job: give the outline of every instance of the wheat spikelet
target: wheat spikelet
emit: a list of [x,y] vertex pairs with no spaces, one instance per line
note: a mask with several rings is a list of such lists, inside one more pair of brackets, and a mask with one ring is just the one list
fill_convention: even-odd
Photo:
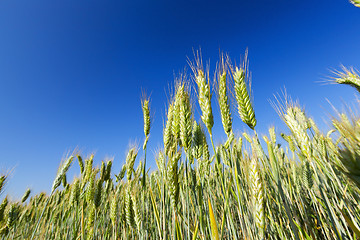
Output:
[[177,97],[181,98],[179,100],[175,100],[180,103],[180,137],[183,148],[184,147],[185,151],[188,151],[191,146],[191,144],[192,138],[191,140],[192,132],[192,113],[190,101],[190,97],[184,85],[183,85],[178,88],[178,91],[181,93],[175,97]]
[[105,189],[104,187],[105,195],[103,196],[107,196],[111,193],[109,192],[112,192],[114,188],[114,185],[113,180],[112,182],[110,178],[108,182],[107,180],[105,183]]
[[360,8],[360,0],[350,0],[350,4],[351,3],[355,6]]
[[200,125],[194,120],[193,122],[192,135],[192,155],[197,159],[199,159],[202,155],[203,149],[202,151],[203,143],[203,132]]
[[106,170],[106,166],[104,161],[101,162],[100,173],[100,178],[103,182],[104,181]]
[[62,186],[66,189],[68,184],[67,183],[67,179],[66,175],[63,175],[62,180]]
[[217,154],[218,153],[220,157],[220,159],[222,159],[224,164],[228,166],[230,166],[229,157],[228,152],[227,152],[225,147],[223,145],[219,145],[216,150]]
[[57,176],[54,181],[53,184],[51,192],[53,192],[56,188],[60,186],[61,182],[63,179],[66,173],[70,167],[74,157],[72,156],[70,156],[65,162],[58,172]]
[[285,122],[293,134],[294,137],[296,141],[299,145],[300,149],[304,155],[308,158],[310,158],[311,154],[311,143],[308,135],[306,132],[307,124],[305,120],[304,115],[299,113],[304,113],[297,107],[293,107],[289,106],[286,111],[287,112],[283,114],[283,120],[284,118]]
[[97,172],[93,171],[89,179],[88,185],[87,185],[85,194],[86,200],[89,205],[94,203],[94,199],[95,185],[95,179],[96,173]]
[[165,174],[165,156],[163,152],[161,151],[159,151],[155,158],[156,163],[160,173],[163,175]]
[[214,122],[212,111],[211,102],[211,96],[209,80],[208,73],[205,77],[205,74],[203,68],[201,53],[197,52],[195,58],[195,63],[190,62],[190,66],[195,76],[195,80],[197,87],[197,92],[199,105],[202,113],[201,118],[203,122],[208,130],[209,133],[212,137],[212,129]]
[[275,129],[276,128],[273,127],[269,128],[269,131],[270,139],[273,145],[277,144],[276,143],[276,136]]
[[209,146],[206,139],[206,136],[202,130],[201,129],[202,133],[202,159],[199,159],[199,171],[202,178],[206,178],[209,176],[210,170],[210,162],[211,164],[210,157]]
[[142,161],[139,161],[139,163],[137,169],[135,171],[134,177],[135,179],[139,178],[142,172],[144,167],[143,165],[144,165]]
[[302,173],[302,183],[305,187],[307,190],[311,190],[314,182],[312,176],[313,174],[309,161],[306,161],[304,165],[303,164]]
[[176,92],[175,97],[173,102],[172,113],[172,118],[171,129],[174,143],[173,144],[175,145],[179,143],[179,145],[181,145],[180,138],[180,97],[181,93],[180,89],[183,85],[179,83],[178,84],[176,88]]
[[4,216],[5,210],[8,204],[8,199],[9,198],[5,197],[2,202],[0,206],[0,222],[2,222],[4,218]]
[[142,221],[140,205],[137,195],[138,194],[132,194],[131,196],[133,204],[134,218],[135,223],[138,230],[140,231],[141,229],[141,225]]
[[212,128],[214,123],[211,104],[211,99],[210,88],[209,83],[208,83],[204,74],[203,70],[199,68],[196,72],[196,76],[195,77],[198,88],[198,100],[202,114],[201,118],[208,130],[210,135],[212,135]]
[[203,139],[202,144],[203,142],[203,148],[202,146],[203,151],[202,156],[203,154],[203,160],[209,162],[210,162],[210,157],[209,146],[206,139],[206,136],[203,132]]
[[93,203],[92,205],[91,203],[89,213],[87,219],[86,227],[86,231],[88,234],[88,239],[92,239],[93,237],[93,229],[95,217],[96,211],[96,209]]
[[133,168],[135,161],[135,160],[137,156],[137,151],[135,147],[134,147],[130,149],[127,155],[126,162],[127,170],[127,180],[130,181],[132,176]]
[[77,156],[77,157],[80,169],[81,174],[85,173],[84,172],[84,164],[82,158],[78,153]]
[[117,176],[116,174],[116,180],[117,182],[121,181],[124,177],[126,172],[127,166],[128,165],[124,164],[121,169],[121,170]]
[[93,170],[93,159],[94,155],[92,153],[89,158],[85,160],[85,167],[83,179],[83,184],[86,184],[86,182],[90,177]]
[[2,193],[2,191],[7,179],[7,176],[3,175],[1,176],[0,177],[0,193]]
[[71,187],[70,202],[73,205],[78,204],[80,199],[79,200],[80,194],[80,184],[79,179],[75,179],[75,180],[72,185]]
[[290,150],[293,152],[295,151],[295,145],[293,139],[291,135],[286,135],[283,133],[281,133],[281,137],[287,142],[288,142]]
[[130,190],[130,186],[128,186],[128,187],[125,194],[125,205],[126,221],[128,225],[132,228],[134,228],[135,224],[134,215],[133,202],[131,196]]
[[120,187],[118,187],[116,192],[113,195],[112,200],[111,198],[110,211],[110,218],[112,222],[112,223],[114,227],[117,222],[118,206],[118,200],[120,191]]
[[[342,73],[341,71],[337,71],[334,73],[338,76],[333,78],[334,82],[340,84],[344,84],[349,85],[357,89],[357,90],[360,94],[360,79],[359,75],[356,70],[352,69],[354,68],[347,69],[346,67],[342,66]],[[358,6],[360,6],[359,4]]]
[[265,226],[264,202],[263,190],[258,165],[256,158],[252,158],[251,162],[250,163],[250,169],[249,176],[251,183],[250,187],[252,195],[253,212],[258,235],[260,239],[263,239]]
[[320,135],[319,146],[320,144],[320,152],[323,158],[327,158],[328,156],[328,151],[327,142],[326,138],[322,135]]
[[19,208],[18,204],[14,203],[12,204],[11,204],[7,214],[7,220],[6,224],[10,229],[15,224],[19,216]]
[[210,161],[205,159],[199,159],[199,163],[198,167],[201,180],[202,179],[207,179],[209,177],[210,171]]
[[104,177],[104,181],[106,181],[110,180],[111,174],[112,164],[112,160],[109,160],[106,165],[106,169]]
[[245,80],[246,76],[244,68],[240,68],[236,67],[232,72],[234,81],[234,87],[236,99],[238,106],[238,110],[241,120],[246,124],[252,129],[254,129],[256,125],[256,121],[255,114],[254,110],[251,104],[249,92],[247,88]]
[[21,201],[23,203],[27,200],[31,192],[31,190],[29,189],[27,189],[22,198]]
[[232,130],[232,117],[231,117],[229,101],[227,93],[227,75],[225,65],[225,60],[223,56],[222,55],[221,60],[219,67],[219,70],[217,75],[218,79],[218,100],[220,108],[221,118],[223,126],[225,133],[229,136]]
[[234,139],[233,142],[233,146],[231,150],[232,156],[233,157],[235,161],[239,161],[237,160],[240,159],[242,151],[242,139],[240,136],[238,139]]
[[142,107],[144,123],[144,132],[145,136],[148,136],[150,132],[151,121],[150,118],[149,102],[149,98],[144,97],[141,102],[142,103]]
[[[334,161],[338,168],[345,174],[360,188],[360,134],[360,119],[350,121],[346,115],[342,114],[339,120],[334,119],[333,124],[336,129],[340,133],[341,137],[339,139],[340,145],[337,149],[336,153],[337,153],[337,157],[340,162]],[[332,146],[334,148],[335,147],[337,146]]]
[[173,138],[172,131],[173,114],[173,110],[174,106],[173,103],[171,103],[168,108],[167,116],[167,120],[164,128],[163,135],[164,148],[165,154],[169,155],[169,150],[171,147],[172,142],[174,137]]
[[101,203],[102,191],[103,187],[103,183],[102,179],[97,179],[95,186],[94,193],[94,204],[96,208],[97,209],[98,209]]
[[168,169],[167,173],[168,179],[168,183],[171,201],[171,204],[173,208],[176,208],[177,206],[179,194],[179,183],[178,166],[178,162],[181,157],[181,152],[177,152],[177,153],[170,157],[168,165]]
[[57,191],[55,195],[55,202],[54,200],[55,204],[56,205],[60,205],[62,198],[62,193],[64,192],[58,191]]

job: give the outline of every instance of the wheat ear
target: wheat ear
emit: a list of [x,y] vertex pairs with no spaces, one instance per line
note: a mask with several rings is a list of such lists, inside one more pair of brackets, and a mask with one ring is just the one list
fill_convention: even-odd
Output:
[[224,56],[222,56],[217,75],[218,79],[218,100],[220,108],[221,118],[223,126],[225,133],[229,136],[232,130],[232,117],[231,117],[229,101],[227,91],[227,75]]
[[252,193],[252,197],[253,211],[255,222],[260,239],[263,239],[264,235],[265,224],[264,205],[263,187],[262,186],[257,159],[254,156],[250,164],[250,178],[251,184],[250,188]]
[[183,148],[184,147],[185,151],[188,151],[191,146],[192,136],[192,111],[190,101],[190,97],[186,88],[183,84],[178,88],[179,94],[176,95],[177,98],[176,101],[179,102],[180,126],[180,137]]
[[254,129],[256,125],[256,122],[255,113],[250,100],[250,96],[245,82],[246,76],[245,69],[236,67],[234,71],[233,70],[234,86],[236,99],[238,106],[238,110],[241,120],[246,124],[252,129]]
[[210,135],[212,135],[212,128],[214,123],[211,104],[211,100],[210,87],[208,81],[207,81],[203,70],[201,69],[197,69],[196,75],[195,77],[198,88],[198,100],[202,114],[201,118],[208,130]]

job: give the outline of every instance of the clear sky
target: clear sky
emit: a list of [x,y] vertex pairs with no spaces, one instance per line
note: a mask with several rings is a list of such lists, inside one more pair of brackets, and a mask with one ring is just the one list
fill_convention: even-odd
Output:
[[[333,113],[326,98],[339,108],[345,103],[354,103],[357,93],[348,86],[325,85],[320,82],[332,75],[328,69],[339,69],[340,64],[360,69],[360,9],[353,6],[346,0],[305,0],[299,1],[277,0],[240,0],[146,1],[142,0],[124,1],[63,0],[59,1],[34,0],[30,1],[12,0],[0,0],[0,172],[12,171],[5,192],[18,199],[28,186],[36,192],[49,191],[62,156],[77,147],[86,155],[95,151],[95,165],[107,157],[114,157],[114,173],[118,172],[124,160],[130,142],[143,142],[143,122],[140,101],[142,89],[151,95],[151,110],[154,117],[149,145],[149,168],[156,169],[152,153],[162,145],[162,128],[169,86],[173,83],[174,76],[187,68],[187,57],[193,58],[192,50],[201,47],[204,61],[209,59],[212,66],[218,60],[219,50],[227,52],[233,60],[238,62],[248,47],[258,133],[266,133],[268,126],[276,125],[278,133],[284,127],[268,101],[285,86],[289,95],[298,100],[315,120],[326,129],[326,121]],[[215,143],[225,138],[219,116],[215,111]],[[237,132],[248,130],[247,126],[240,122],[237,114],[233,110],[234,126]],[[69,174],[80,174],[76,163]]]

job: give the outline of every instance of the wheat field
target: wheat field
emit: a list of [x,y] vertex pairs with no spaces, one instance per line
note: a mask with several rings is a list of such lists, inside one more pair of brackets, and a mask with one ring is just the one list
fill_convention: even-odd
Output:
[[[340,114],[332,119],[332,129],[325,133],[321,132],[315,123],[298,104],[286,99],[274,103],[276,109],[289,130],[287,134],[275,132],[275,128],[270,128],[267,134],[260,136],[256,131],[255,110],[252,105],[246,58],[241,66],[234,65],[225,54],[221,56],[215,71],[210,73],[203,65],[201,58],[198,54],[196,60],[190,63],[192,74],[189,78],[182,78],[176,82],[169,102],[163,129],[163,146],[155,157],[157,169],[149,172],[146,163],[147,144],[150,138],[152,124],[150,98],[144,97],[142,101],[144,124],[144,142],[142,148],[134,146],[129,149],[126,160],[119,173],[112,172],[112,161],[102,162],[100,166],[93,166],[94,155],[85,157],[76,152],[64,159],[54,180],[50,194],[42,193],[32,196],[29,189],[20,201],[11,202],[6,195],[0,206],[0,239],[204,239],[360,239],[360,121],[358,117]],[[360,79],[356,70],[345,68],[335,74],[333,83],[346,84],[360,90]],[[214,122],[222,124],[228,140],[215,146],[212,132]],[[238,116],[249,127],[249,131],[235,137],[232,120]],[[68,183],[66,175],[72,164],[80,164],[80,175]],[[214,121],[213,106],[219,106],[222,121]],[[201,115],[200,119],[195,119],[194,108],[198,103]],[[6,184],[7,175],[0,177],[0,190]],[[195,97],[189,90],[196,89]],[[140,152],[145,158],[139,161]],[[231,112],[234,106],[238,112]]]

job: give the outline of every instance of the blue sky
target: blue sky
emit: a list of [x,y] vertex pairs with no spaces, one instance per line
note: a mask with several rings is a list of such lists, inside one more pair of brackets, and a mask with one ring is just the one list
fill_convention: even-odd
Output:
[[[149,145],[149,166],[155,170],[153,152],[161,146],[162,127],[169,86],[173,83],[174,76],[183,71],[187,64],[187,57],[192,58],[194,49],[201,47],[204,61],[210,59],[211,67],[218,60],[219,50],[227,52],[233,60],[238,62],[248,47],[258,133],[266,133],[268,126],[276,125],[278,132],[285,129],[268,101],[285,87],[292,98],[297,99],[310,115],[326,130],[327,124],[324,120],[335,114],[325,99],[329,99],[334,106],[341,109],[344,103],[352,105],[356,98],[356,92],[347,86],[325,85],[320,82],[332,75],[328,69],[339,69],[340,64],[360,69],[360,9],[353,6],[345,0],[320,1],[273,1],[267,0],[249,1],[204,1],[200,0],[190,1],[89,1],[1,0],[0,8],[0,172],[12,171],[5,193],[19,199],[28,186],[36,192],[49,191],[62,156],[77,147],[86,155],[95,151],[95,164],[108,157],[114,157],[114,173],[118,172],[124,160],[130,142],[143,142],[143,123],[140,102],[142,89],[151,95],[151,109],[154,117]],[[215,143],[225,138],[218,113],[215,112]],[[238,133],[247,129],[233,110],[234,127]],[[79,173],[76,163],[70,171],[71,176]]]

